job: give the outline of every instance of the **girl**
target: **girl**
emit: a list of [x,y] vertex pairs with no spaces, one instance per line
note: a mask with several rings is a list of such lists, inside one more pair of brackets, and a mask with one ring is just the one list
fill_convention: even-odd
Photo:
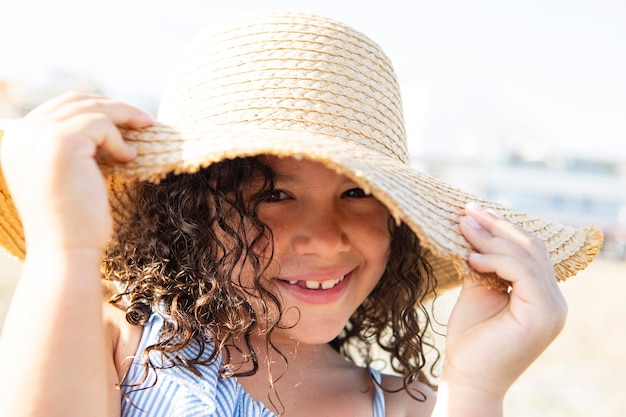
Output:
[[[359,32],[328,19],[304,14],[272,13],[246,17],[195,39],[183,56],[161,104],[158,123],[134,106],[98,96],[69,93],[44,103],[20,121],[4,125],[2,160],[0,245],[24,262],[23,273],[3,329],[0,416],[157,416],[230,415],[499,416],[507,389],[561,331],[567,308],[556,283],[585,267],[597,252],[602,238],[596,229],[578,230],[540,220],[471,196],[414,170],[409,166],[398,89],[391,65],[379,47]],[[424,334],[430,320],[422,302],[459,283],[463,288],[448,324],[444,364],[437,395],[425,373]],[[385,352],[396,375],[383,375],[373,367],[379,351]]]

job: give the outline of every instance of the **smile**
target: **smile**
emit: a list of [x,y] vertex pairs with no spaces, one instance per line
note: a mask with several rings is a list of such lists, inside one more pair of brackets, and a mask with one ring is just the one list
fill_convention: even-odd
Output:
[[327,290],[334,288],[338,284],[343,281],[345,276],[342,276],[338,278],[323,281],[319,281],[305,280],[307,281],[293,280],[285,281],[291,285],[295,285],[304,288],[312,290],[320,290],[318,289]]
[[294,280],[293,277],[282,279],[277,279],[276,282],[284,295],[288,295],[308,304],[327,304],[337,302],[349,288],[352,272],[334,278],[321,280],[319,278],[328,278],[328,276],[324,277],[318,277],[317,281],[311,276],[305,277],[301,276],[299,280]]

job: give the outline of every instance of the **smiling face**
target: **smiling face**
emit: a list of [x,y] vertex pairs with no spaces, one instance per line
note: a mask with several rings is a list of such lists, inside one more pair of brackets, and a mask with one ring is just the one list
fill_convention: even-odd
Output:
[[266,157],[264,161],[274,172],[275,185],[267,200],[260,205],[257,217],[272,230],[274,247],[273,263],[265,277],[278,294],[285,313],[282,324],[289,328],[277,330],[274,335],[312,344],[326,343],[336,337],[352,314],[377,284],[385,269],[390,249],[389,214],[385,206],[373,197],[365,194],[353,181],[315,162],[288,158]]

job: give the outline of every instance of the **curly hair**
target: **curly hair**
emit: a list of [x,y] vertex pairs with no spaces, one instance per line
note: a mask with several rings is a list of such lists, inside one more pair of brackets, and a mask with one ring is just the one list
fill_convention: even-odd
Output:
[[423,301],[436,290],[436,280],[419,244],[419,240],[406,224],[402,223],[391,228],[391,252],[385,271],[375,288],[352,315],[340,335],[331,342],[331,346],[355,363],[363,363],[369,366],[381,355],[377,349],[387,353],[390,361],[389,366],[396,373],[404,376],[403,389],[416,399],[422,401],[426,399],[424,394],[419,392],[415,393],[408,388],[412,382],[418,380],[435,388],[423,371],[427,363],[424,347],[430,347],[436,355],[435,361],[431,365],[430,372],[432,376],[440,355],[435,345],[426,338],[428,329],[432,329],[430,316]]
[[[155,350],[174,358],[176,364],[197,372],[195,366],[213,361],[220,352],[226,352],[224,374],[238,376],[254,374],[258,369],[257,357],[249,339],[253,330],[259,324],[265,325],[267,346],[287,360],[271,342],[272,332],[280,326],[283,308],[277,295],[263,283],[262,277],[271,264],[273,255],[272,232],[257,216],[259,205],[267,200],[274,186],[273,171],[258,158],[239,158],[218,163],[192,174],[170,175],[158,184],[142,182],[127,187],[112,208],[119,219],[112,241],[107,250],[103,266],[104,277],[119,284],[120,292],[110,302],[126,301],[127,321],[133,324],[145,324],[155,309],[166,317],[161,339],[144,353],[144,359],[149,362],[148,352]],[[420,302],[434,289],[435,281],[421,253],[419,241],[405,224],[397,226],[390,220],[391,255],[381,280],[361,306],[355,311],[342,332],[330,345],[355,362],[349,346],[359,346],[358,354],[368,365],[373,359],[373,346],[381,348],[390,355],[393,370],[404,375],[404,388],[417,379],[427,381],[421,369],[425,366],[423,334],[429,319]],[[248,351],[243,353],[249,364],[230,364],[228,354],[235,340],[244,340]],[[201,345],[199,357],[182,359],[175,353],[192,343]],[[240,276],[244,266],[253,273],[252,285]],[[205,349],[212,349],[209,359],[199,359]]]

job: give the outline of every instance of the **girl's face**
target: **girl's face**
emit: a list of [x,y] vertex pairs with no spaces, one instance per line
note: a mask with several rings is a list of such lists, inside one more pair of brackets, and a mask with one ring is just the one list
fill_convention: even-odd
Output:
[[355,310],[364,300],[377,284],[385,269],[390,250],[389,213],[385,206],[373,197],[369,196],[351,180],[315,162],[288,158],[267,157],[264,161],[275,173],[275,187],[268,200],[260,205],[259,218],[272,229],[274,240],[274,261],[266,278],[279,294],[285,315],[281,324],[294,327],[278,330],[279,335],[303,343],[319,344],[328,342],[337,336]]

